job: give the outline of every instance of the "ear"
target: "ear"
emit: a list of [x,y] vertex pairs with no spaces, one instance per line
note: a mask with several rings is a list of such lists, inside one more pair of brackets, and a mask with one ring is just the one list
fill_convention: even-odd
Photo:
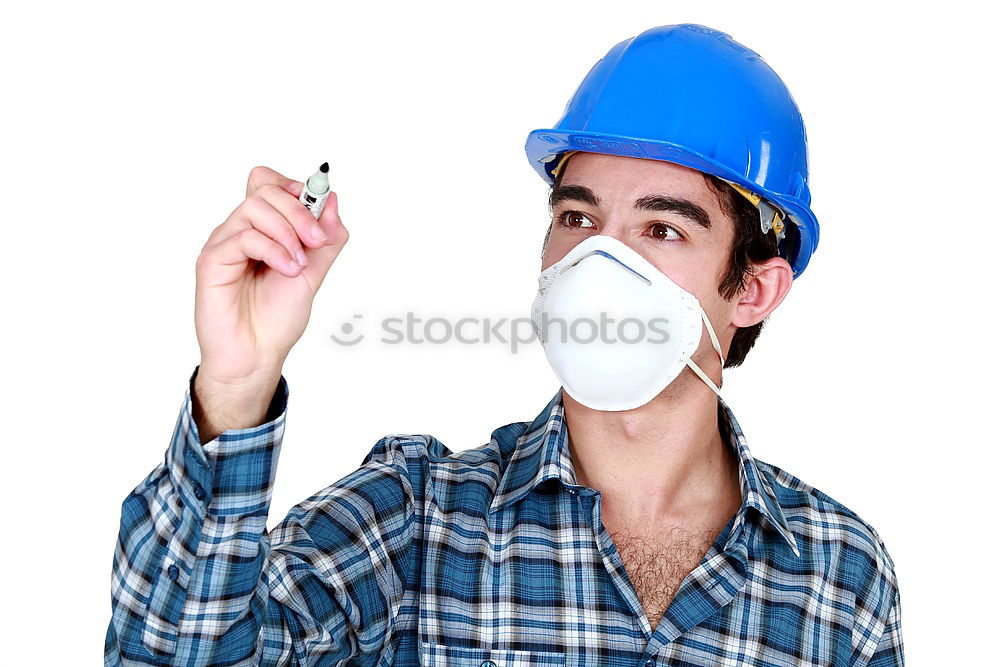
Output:
[[793,272],[788,262],[782,257],[774,257],[753,266],[754,273],[748,281],[746,289],[738,300],[732,319],[733,325],[739,328],[750,327],[763,321],[783,300],[792,286]]

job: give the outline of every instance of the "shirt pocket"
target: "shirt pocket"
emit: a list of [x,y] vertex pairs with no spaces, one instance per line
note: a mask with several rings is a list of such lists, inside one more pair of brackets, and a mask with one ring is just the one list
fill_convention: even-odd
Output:
[[565,665],[566,661],[565,653],[546,651],[532,651],[501,649],[488,649],[456,647],[422,641],[420,651],[421,665],[425,667],[539,667],[559,665]]

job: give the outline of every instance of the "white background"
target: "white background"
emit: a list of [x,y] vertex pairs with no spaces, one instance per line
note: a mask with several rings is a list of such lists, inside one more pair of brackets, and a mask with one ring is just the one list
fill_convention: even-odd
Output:
[[997,170],[995,39],[989,18],[956,1],[925,8],[909,4],[618,2],[452,3],[162,3],[46,3],[4,10],[0,26],[2,64],[3,384],[4,606],[21,620],[4,643],[2,663],[19,664],[98,663],[110,614],[110,571],[122,500],[163,457],[198,352],[192,324],[194,261],[208,234],[241,201],[248,169],[262,163],[300,180],[328,159],[351,239],[317,298],[310,326],[285,367],[292,395],[270,526],[296,503],[356,468],[381,435],[398,432],[432,433],[455,451],[484,444],[495,426],[533,418],[558,387],[538,347],[511,356],[504,346],[336,346],[327,338],[346,320],[402,313],[524,317],[534,293],[546,218],[546,186],[524,159],[523,144],[529,130],[554,124],[583,75],[613,44],[656,25],[691,21],[722,29],[763,56],[789,86],[807,122],[815,209],[823,227],[821,247],[741,368],[727,371],[725,391],[758,458],[775,463],[854,509],[878,530],[897,565],[908,665],[975,664],[995,637],[996,352]]

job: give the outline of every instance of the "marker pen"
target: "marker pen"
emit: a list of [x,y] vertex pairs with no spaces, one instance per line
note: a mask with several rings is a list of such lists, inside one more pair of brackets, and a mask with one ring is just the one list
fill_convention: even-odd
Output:
[[309,208],[315,219],[319,219],[330,191],[328,174],[329,168],[329,164],[325,161],[319,168],[319,170],[309,177],[304,186],[299,198],[300,202]]

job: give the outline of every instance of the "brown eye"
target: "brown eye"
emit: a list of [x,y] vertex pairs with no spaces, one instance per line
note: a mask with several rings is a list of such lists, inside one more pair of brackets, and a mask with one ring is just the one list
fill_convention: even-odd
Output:
[[673,228],[663,223],[654,223],[650,228],[650,233],[653,238],[660,240],[676,240],[681,238],[678,232]]
[[584,214],[578,211],[566,211],[559,216],[559,219],[562,224],[569,227],[580,228],[591,228],[595,226],[593,222]]

